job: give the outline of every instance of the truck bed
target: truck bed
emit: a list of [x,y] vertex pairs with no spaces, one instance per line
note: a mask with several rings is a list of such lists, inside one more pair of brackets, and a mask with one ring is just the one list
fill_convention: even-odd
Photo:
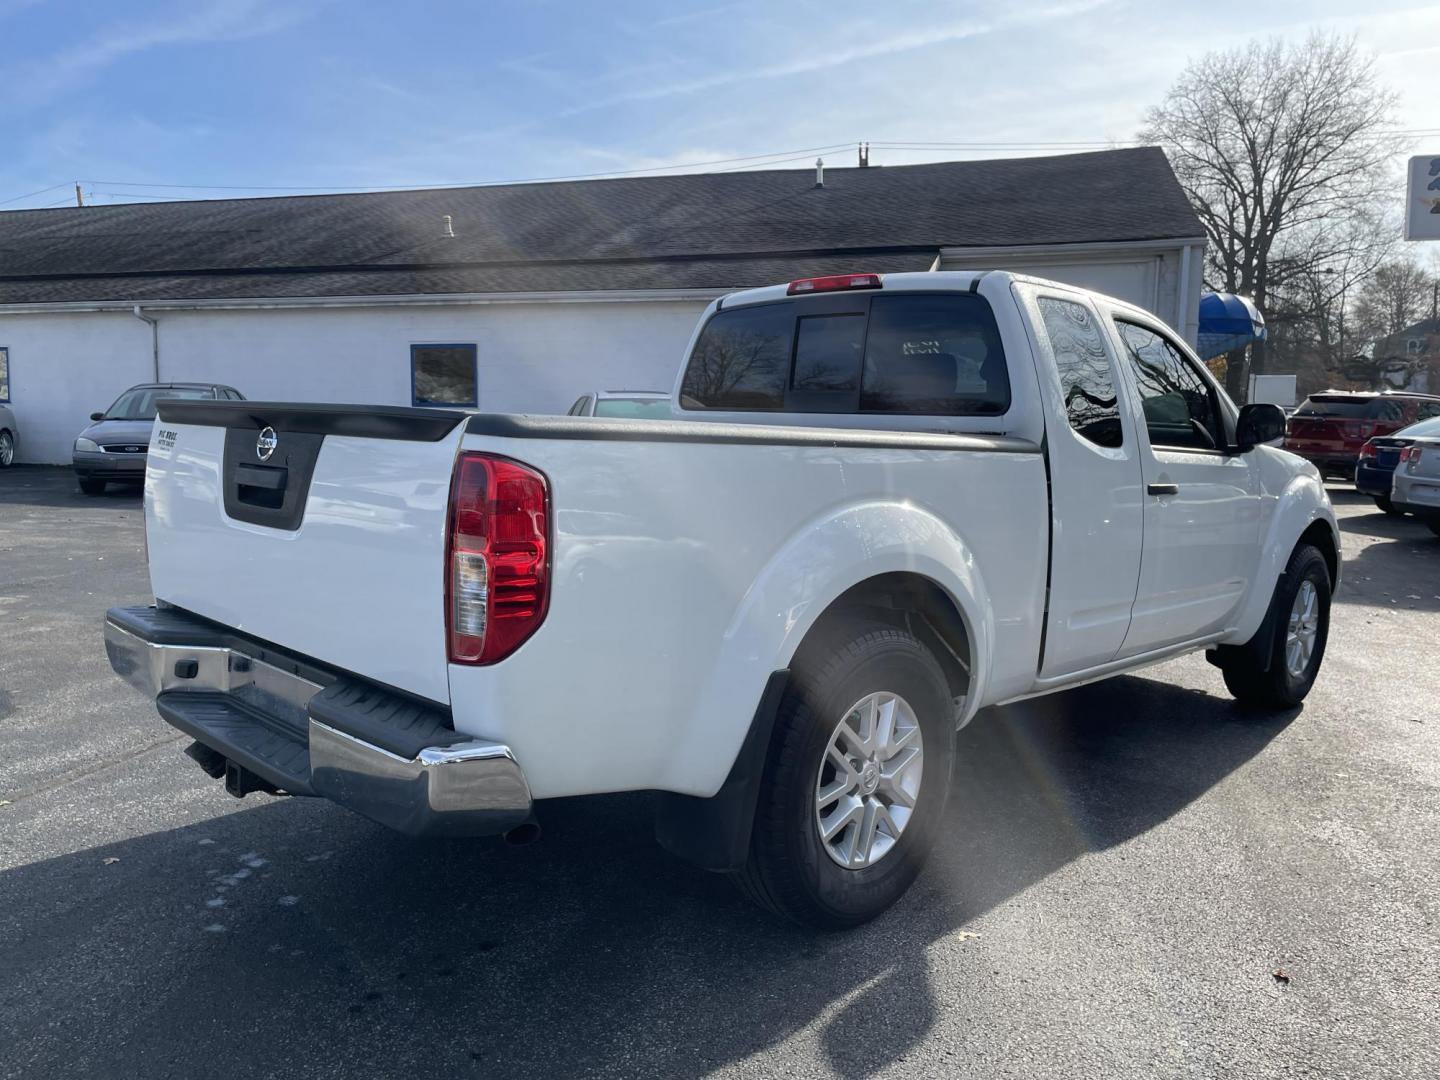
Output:
[[[152,447],[146,507],[155,597],[333,667],[451,708],[456,730],[512,746],[540,798],[602,789],[663,788],[708,795],[721,784],[772,668],[756,659],[792,651],[811,618],[862,574],[921,571],[977,598],[994,623],[982,634],[996,659],[974,677],[999,692],[1019,693],[1033,680],[1045,586],[1048,516],[1044,461],[1037,444],[1008,437],[786,426],[440,413],[429,410],[331,406],[249,403],[165,403]],[[446,663],[444,604],[446,508],[455,456],[477,450],[523,462],[550,478],[552,544],[550,609],[534,637],[497,665],[473,667]],[[279,454],[314,443],[313,457],[290,455],[286,483],[306,488],[295,522],[245,521],[232,513],[261,429],[276,433]],[[964,491],[964,521],[954,522],[957,490]]]

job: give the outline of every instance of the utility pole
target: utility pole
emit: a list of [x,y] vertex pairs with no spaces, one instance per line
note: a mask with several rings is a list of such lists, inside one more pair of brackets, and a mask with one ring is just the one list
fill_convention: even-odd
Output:
[[82,190],[80,182],[76,181],[75,184],[75,190],[76,204],[79,208],[84,206]]

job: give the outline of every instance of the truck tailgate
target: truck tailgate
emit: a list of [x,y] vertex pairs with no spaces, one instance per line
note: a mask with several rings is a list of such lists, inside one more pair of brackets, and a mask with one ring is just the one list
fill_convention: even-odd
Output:
[[461,413],[368,406],[301,406],[256,402],[214,403],[166,402],[152,434],[146,483],[146,522],[152,590],[158,599],[288,649],[432,700],[449,703],[444,612],[444,560],[450,478],[463,426]]

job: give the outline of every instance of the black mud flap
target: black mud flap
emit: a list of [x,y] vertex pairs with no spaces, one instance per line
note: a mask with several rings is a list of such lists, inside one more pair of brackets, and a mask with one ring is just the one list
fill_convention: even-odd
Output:
[[742,869],[747,859],[759,791],[775,719],[789,679],[789,669],[775,671],[768,680],[750,728],[728,776],[714,797],[705,798],[662,791],[656,817],[656,839],[667,851],[701,868],[718,871]]

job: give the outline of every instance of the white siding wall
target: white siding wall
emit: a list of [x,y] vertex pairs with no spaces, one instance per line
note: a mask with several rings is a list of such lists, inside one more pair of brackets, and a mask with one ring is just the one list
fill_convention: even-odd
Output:
[[[473,343],[477,346],[479,407],[486,411],[564,412],[580,394],[592,389],[670,389],[703,301],[638,301],[468,305],[464,306],[182,311],[158,311],[161,380],[212,381],[233,385],[249,398],[411,405],[410,344]],[[0,346],[9,346],[12,406],[20,429],[19,461],[66,464],[76,434],[127,386],[152,380],[150,327],[127,313],[73,313],[52,315],[0,315]]]

